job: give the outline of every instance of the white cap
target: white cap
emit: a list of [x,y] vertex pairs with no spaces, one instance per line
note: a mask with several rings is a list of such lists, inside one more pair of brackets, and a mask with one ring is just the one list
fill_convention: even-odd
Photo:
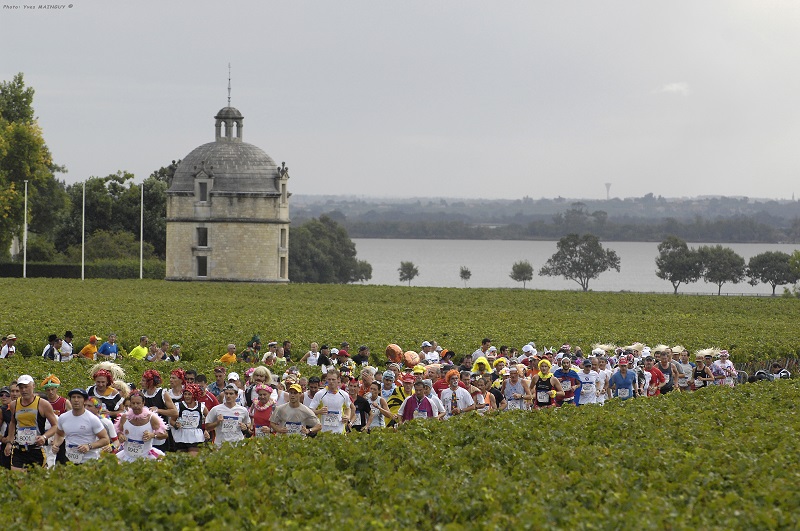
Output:
[[27,385],[29,384],[33,384],[34,382],[33,378],[29,375],[25,374],[26,375],[21,375],[17,380],[18,385],[19,384]]
[[642,349],[641,353],[643,356],[647,356],[651,354],[651,350],[650,347],[646,346]]
[[600,348],[596,348],[592,350],[592,355],[595,356],[603,356],[605,353],[606,352],[602,349]]
[[233,380],[238,381],[241,379],[240,378],[239,374],[235,372],[231,372],[230,374],[229,372],[227,379],[228,381]]
[[340,351],[336,348],[331,348],[330,350],[330,354],[334,356],[338,354],[339,352]]
[[527,344],[522,347],[522,351],[526,353],[530,353],[533,351],[533,347],[530,346],[532,345]]
[[498,349],[494,346],[490,346],[488,350],[488,352],[496,352],[497,350]]
[[431,347],[432,345],[431,343],[427,341],[423,341],[422,345],[420,346],[425,347]]

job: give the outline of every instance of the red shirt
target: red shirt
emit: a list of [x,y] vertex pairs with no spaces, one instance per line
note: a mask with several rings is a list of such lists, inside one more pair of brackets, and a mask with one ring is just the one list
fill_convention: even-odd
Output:
[[50,402],[57,417],[58,416],[64,413],[69,409],[67,401],[64,397],[59,396],[54,402]]
[[666,382],[664,374],[656,367],[651,368],[647,371],[651,374],[651,379],[649,383],[651,387],[656,387],[656,389],[653,393],[649,388],[647,391],[648,396],[655,396],[660,394],[660,390],[657,386]]
[[210,391],[206,391],[205,396],[199,401],[206,406],[207,410],[211,411],[211,408],[219,404],[219,402],[215,396]]

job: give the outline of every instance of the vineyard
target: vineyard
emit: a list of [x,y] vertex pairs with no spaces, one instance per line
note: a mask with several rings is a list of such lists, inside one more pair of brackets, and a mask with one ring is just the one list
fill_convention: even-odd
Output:
[[746,384],[733,389],[718,387],[695,393],[672,393],[662,397],[535,412],[516,411],[487,417],[467,415],[447,421],[415,421],[398,431],[343,436],[323,434],[315,439],[276,437],[252,440],[217,452],[204,451],[199,458],[172,454],[162,461],[120,464],[112,456],[90,466],[60,466],[51,471],[34,470],[23,480],[0,469],[0,482],[8,487],[0,503],[6,529],[126,528],[137,529],[255,528],[404,529],[510,529],[533,528],[618,529],[633,526],[643,529],[796,529],[800,522],[800,422],[797,414],[800,392],[798,380]]
[[433,340],[459,354],[475,351],[483,337],[491,337],[496,345],[519,346],[534,340],[540,349],[567,343],[589,350],[592,343],[681,344],[693,350],[714,346],[729,350],[735,363],[756,359],[797,358],[800,351],[796,325],[800,320],[800,305],[796,299],[749,297],[676,296],[663,294],[593,293],[496,289],[411,288],[395,286],[327,285],[302,284],[272,285],[205,283],[174,283],[146,280],[0,279],[4,302],[0,307],[0,328],[19,337],[18,347],[22,353],[40,354],[49,334],[62,334],[69,328],[75,335],[74,345],[79,350],[93,333],[105,338],[112,331],[117,333],[122,347],[129,350],[138,343],[139,335],[180,344],[186,360],[204,365],[221,356],[230,341],[242,347],[255,333],[264,341],[290,339],[295,357],[306,350],[312,341],[334,345],[345,340],[354,346],[365,344],[379,355],[389,342],[418,350],[422,340]]
[[[122,526],[139,529],[220,527],[418,529],[621,528],[634,524],[643,528],[796,528],[800,523],[800,419],[800,382],[792,380],[724,388],[582,408],[458,417],[447,422],[411,423],[399,431],[299,439],[278,437],[255,440],[217,452],[204,450],[199,459],[173,454],[162,461],[122,465],[110,457],[84,468],[72,466],[33,471],[22,481],[0,469],[0,484],[10,485],[0,503],[5,528],[53,529]],[[593,342],[682,344],[691,350],[712,346],[729,349],[737,362],[798,357],[800,305],[796,299],[694,297],[690,296],[324,285],[262,285],[94,280],[2,279],[4,303],[0,309],[2,332],[17,334],[20,356],[0,362],[0,381],[7,382],[26,371],[39,382],[52,370],[62,379],[62,390],[90,384],[88,359],[59,364],[38,358],[49,334],[73,330],[79,350],[91,334],[117,333],[126,351],[136,345],[141,334],[183,345],[183,366],[208,374],[230,341],[241,347],[255,333],[265,341],[291,339],[295,359],[313,342],[369,344],[378,363],[388,342],[411,348],[430,338],[460,354],[473,351],[484,336],[517,348],[533,339],[540,348],[568,343],[588,349]],[[121,363],[134,383],[150,364],[124,359]],[[300,367],[305,375],[319,373],[317,368]]]

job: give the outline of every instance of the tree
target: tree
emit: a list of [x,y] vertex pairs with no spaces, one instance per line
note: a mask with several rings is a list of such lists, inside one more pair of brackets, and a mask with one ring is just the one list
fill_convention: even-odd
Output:
[[740,282],[746,277],[746,267],[744,258],[743,258],[730,248],[719,245],[713,246],[703,246],[698,249],[703,266],[703,277],[706,282],[718,285],[718,295],[721,295],[721,286],[727,282],[731,282],[735,284]]
[[670,236],[658,245],[659,255],[656,259],[657,277],[671,282],[676,295],[679,287],[682,283],[689,283],[696,282],[702,276],[702,263],[699,253],[693,249],[689,249],[685,241],[675,236]]
[[410,287],[411,282],[415,277],[419,275],[419,271],[412,261],[401,261],[400,267],[398,268],[399,276],[399,280],[402,282],[407,281]]
[[620,272],[620,260],[617,254],[612,250],[604,250],[597,237],[591,234],[580,236],[576,234],[570,234],[558,240],[557,250],[539,271],[539,275],[546,276],[562,276],[569,280],[573,280],[581,286],[583,291],[587,291],[589,280],[599,277],[600,273],[613,269]]
[[[44,141],[41,130],[35,119],[32,105],[34,90],[24,85],[23,75],[19,73],[10,82],[0,82],[0,249],[7,250],[14,236],[21,235],[24,216],[24,195],[25,181],[28,180],[29,224],[33,227],[37,222],[37,216],[56,216],[64,206],[62,195],[58,200],[49,202],[47,210],[41,211],[32,209],[37,203],[38,190],[41,188],[50,189],[54,179],[53,171],[66,171],[52,162],[51,154]],[[44,226],[43,233],[50,229]]]
[[356,270],[352,280],[354,282],[369,281],[372,277],[372,266],[367,261],[363,260],[357,260]]
[[[87,262],[102,260],[110,260],[139,259],[140,247],[138,236],[126,231],[113,232],[98,230],[86,239],[85,258]],[[67,253],[70,262],[78,263],[81,258],[81,245],[77,244],[70,247]],[[145,241],[142,251],[144,260],[153,258],[154,254],[153,246]]]
[[329,217],[323,215],[318,219],[312,219],[293,229],[289,239],[289,278],[295,282],[326,283],[347,283],[371,279],[372,269],[370,264],[356,259],[356,249],[346,230]]
[[776,285],[793,284],[800,278],[791,265],[791,256],[787,253],[776,251],[769,251],[754,256],[750,258],[747,269],[747,274],[750,278],[750,284],[755,285],[761,282],[768,284],[772,286],[772,295],[775,296]]
[[510,275],[509,275],[512,280],[523,283],[523,289],[525,289],[527,281],[532,281],[534,268],[527,259],[522,261],[516,262],[512,265],[512,269]]
[[460,271],[460,278],[464,281],[465,287],[467,286],[467,282],[469,281],[471,277],[471,273],[470,269],[465,266],[461,266]]

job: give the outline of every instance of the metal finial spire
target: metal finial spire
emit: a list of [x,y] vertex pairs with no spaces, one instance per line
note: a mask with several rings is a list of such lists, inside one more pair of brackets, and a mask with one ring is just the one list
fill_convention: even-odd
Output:
[[231,66],[229,62],[228,67],[228,71],[229,69],[228,76],[228,105],[230,108],[231,100]]

